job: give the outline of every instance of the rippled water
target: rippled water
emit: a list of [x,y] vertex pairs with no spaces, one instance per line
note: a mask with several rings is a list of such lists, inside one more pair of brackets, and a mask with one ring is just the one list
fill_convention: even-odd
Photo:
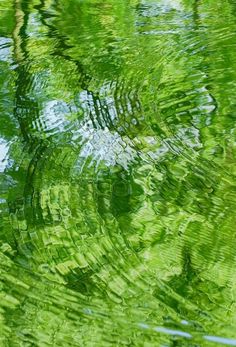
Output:
[[179,0],[0,0],[0,261],[0,346],[146,346],[201,346],[236,345],[236,178],[236,2],[232,0],[219,1]]

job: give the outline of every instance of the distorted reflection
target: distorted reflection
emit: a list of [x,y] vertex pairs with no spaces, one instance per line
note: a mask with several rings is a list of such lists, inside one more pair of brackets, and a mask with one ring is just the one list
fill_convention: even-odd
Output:
[[139,0],[40,0],[1,1],[0,6],[0,193],[0,345],[5,346],[189,346],[235,345],[236,304],[235,210],[236,202],[235,164],[236,36],[235,1]]

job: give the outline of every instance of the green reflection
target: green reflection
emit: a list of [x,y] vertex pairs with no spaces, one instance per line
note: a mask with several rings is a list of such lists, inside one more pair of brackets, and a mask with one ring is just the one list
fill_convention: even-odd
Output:
[[235,175],[236,23],[234,1],[216,1],[82,0],[36,1],[16,0],[10,3],[2,0],[0,4],[0,113],[0,289],[0,346],[191,346],[236,345],[235,284],[235,218],[236,192]]

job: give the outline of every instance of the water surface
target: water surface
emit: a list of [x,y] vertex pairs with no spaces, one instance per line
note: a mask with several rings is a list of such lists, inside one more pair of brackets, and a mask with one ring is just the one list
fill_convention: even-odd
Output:
[[236,126],[236,4],[234,0],[216,1],[166,0],[0,0],[0,314],[0,346],[22,346],[146,346],[236,346],[236,214]]

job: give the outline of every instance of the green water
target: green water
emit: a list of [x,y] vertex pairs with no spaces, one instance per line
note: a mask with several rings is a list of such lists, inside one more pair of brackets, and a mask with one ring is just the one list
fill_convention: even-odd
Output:
[[0,0],[0,347],[92,346],[189,347],[236,345],[236,97],[236,0],[27,0]]

